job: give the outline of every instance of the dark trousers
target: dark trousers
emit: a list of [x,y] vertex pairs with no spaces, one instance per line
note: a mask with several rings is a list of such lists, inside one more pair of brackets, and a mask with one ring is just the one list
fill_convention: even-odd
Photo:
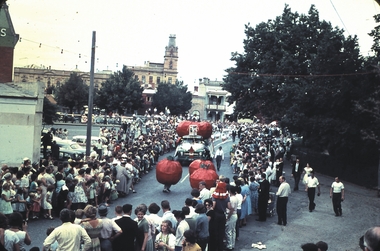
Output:
[[270,198],[264,197],[259,195],[258,204],[258,206],[259,220],[264,221],[266,221],[267,214],[268,200]]
[[221,166],[222,156],[216,156],[216,158],[217,170],[219,171]]
[[309,211],[311,211],[315,209],[316,204],[314,202],[315,198],[315,194],[316,188],[308,188],[308,189],[307,193],[308,191],[309,205]]
[[278,216],[278,224],[281,224],[286,225],[287,223],[287,207],[288,197],[278,197],[277,204],[277,208],[276,208]]
[[299,189],[300,175],[297,175],[297,174],[293,176],[294,178],[295,183],[294,187],[294,191],[300,190]]
[[222,251],[224,248],[223,242],[225,234],[226,217],[224,213],[217,213],[216,211],[215,216],[215,221],[216,225],[215,227],[217,232],[216,239],[216,250],[218,251]]
[[240,233],[240,225],[241,221],[240,219],[241,213],[241,209],[237,209],[237,214],[238,218],[236,222],[236,228],[235,226],[236,230],[236,238],[238,238]]
[[342,215],[341,200],[342,196],[341,198],[341,193],[333,193],[332,200],[333,205],[333,209],[336,215],[338,216]]

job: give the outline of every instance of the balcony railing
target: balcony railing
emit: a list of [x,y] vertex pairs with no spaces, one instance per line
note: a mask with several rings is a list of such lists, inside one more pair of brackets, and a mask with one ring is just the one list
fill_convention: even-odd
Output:
[[226,111],[226,106],[224,105],[216,105],[210,104],[206,106],[206,109],[210,111],[222,111],[222,112]]

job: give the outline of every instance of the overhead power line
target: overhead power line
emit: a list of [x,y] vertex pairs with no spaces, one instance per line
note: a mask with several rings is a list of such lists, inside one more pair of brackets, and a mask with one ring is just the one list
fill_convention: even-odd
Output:
[[336,13],[344,27],[348,34],[350,35],[350,33],[347,28],[345,24],[341,18],[339,14],[332,1],[333,0],[330,0],[331,3]]

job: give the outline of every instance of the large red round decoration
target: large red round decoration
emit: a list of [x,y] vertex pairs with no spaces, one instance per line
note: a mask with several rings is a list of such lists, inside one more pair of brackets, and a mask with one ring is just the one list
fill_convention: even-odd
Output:
[[188,121],[183,121],[179,123],[176,129],[177,134],[181,137],[185,135],[189,135],[189,126],[192,125],[196,125],[198,126],[198,130],[197,134],[202,136],[205,139],[210,138],[212,134],[212,127],[211,123],[203,121],[204,122]]
[[200,168],[204,168],[207,167],[207,168],[215,171],[216,173],[216,169],[212,161],[208,160],[205,160],[197,159],[193,161],[192,161],[190,165],[189,166],[189,175],[190,175],[195,171]]
[[182,175],[182,168],[181,164],[177,161],[171,160],[173,159],[169,157],[158,162],[156,168],[156,178],[159,183],[166,185],[173,185],[177,183],[181,179]]
[[199,182],[204,181],[205,181],[206,185],[206,188],[209,189],[214,186],[214,185],[216,181],[219,177],[215,171],[211,169],[200,168],[196,170],[190,175],[189,181],[190,179],[190,184],[193,189],[198,189],[199,187]]

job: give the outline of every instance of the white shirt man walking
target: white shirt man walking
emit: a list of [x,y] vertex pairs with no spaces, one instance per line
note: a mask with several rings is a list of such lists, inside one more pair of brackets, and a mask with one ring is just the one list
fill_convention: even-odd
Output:
[[335,177],[335,181],[332,184],[330,190],[330,198],[332,198],[333,209],[335,213],[335,216],[342,216],[342,212],[341,203],[344,199],[344,186],[342,182],[340,182],[339,177]]
[[288,197],[291,192],[291,190],[290,186],[286,181],[285,177],[280,175],[279,179],[280,185],[276,194],[278,196],[277,203],[277,208],[276,208],[278,216],[278,225],[282,225],[286,226],[287,224],[287,207]]
[[224,160],[224,153],[222,149],[222,146],[219,146],[219,149],[216,151],[215,156],[217,166],[217,170],[220,171],[221,163],[222,160]]

